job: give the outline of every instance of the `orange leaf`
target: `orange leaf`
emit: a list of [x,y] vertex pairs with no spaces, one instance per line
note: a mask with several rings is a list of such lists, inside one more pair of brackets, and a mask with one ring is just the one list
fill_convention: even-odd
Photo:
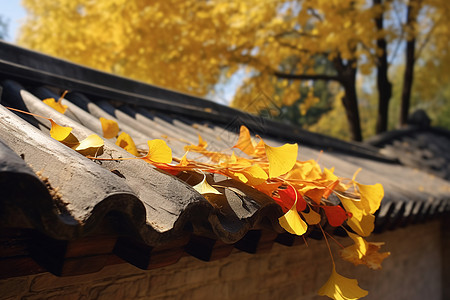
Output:
[[342,258],[356,265],[363,264],[374,270],[381,269],[381,264],[384,259],[391,254],[387,252],[380,253],[379,251],[381,247],[385,243],[374,243],[365,241],[363,238],[357,235],[350,232],[347,232],[349,236],[355,243],[352,245],[343,249],[339,252]]
[[254,154],[255,150],[255,146],[250,134],[249,130],[244,126],[242,125],[240,128],[240,132],[239,137],[237,143],[233,147],[233,148],[237,148],[239,149],[246,154],[250,156]]

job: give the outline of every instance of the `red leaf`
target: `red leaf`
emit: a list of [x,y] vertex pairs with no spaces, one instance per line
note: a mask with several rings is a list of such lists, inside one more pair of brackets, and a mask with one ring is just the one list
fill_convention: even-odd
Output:
[[306,202],[300,194],[291,186],[287,186],[287,188],[285,189],[280,189],[280,188],[277,190],[279,197],[273,197],[274,200],[282,207],[284,212],[287,212],[294,204],[297,194],[297,203],[296,205],[297,211],[302,211],[306,209]]
[[334,206],[321,206],[324,210],[329,224],[334,227],[337,227],[341,225],[346,220],[347,220],[348,216],[344,209],[341,206],[338,205]]

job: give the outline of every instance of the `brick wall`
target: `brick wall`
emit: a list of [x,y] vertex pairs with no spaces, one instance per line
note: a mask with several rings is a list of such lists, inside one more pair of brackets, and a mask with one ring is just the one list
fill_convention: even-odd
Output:
[[[330,259],[324,241],[308,240],[308,246],[285,247],[276,243],[270,253],[258,254],[249,254],[237,251],[225,259],[211,262],[203,262],[191,257],[184,257],[176,265],[148,271],[140,270],[128,264],[109,266],[96,274],[68,277],[57,277],[48,273],[14,278],[0,281],[0,299],[165,299],[304,299],[328,299],[316,295],[317,290],[328,278],[331,268]],[[361,287],[369,290],[369,296],[364,299],[427,300],[442,299],[442,252],[441,224],[435,221],[428,223],[409,227],[373,236],[371,241],[386,241],[385,250],[391,251],[391,256],[383,264],[383,269],[378,271],[370,270],[363,266],[356,267],[336,257],[338,273],[358,279]],[[346,245],[350,244],[350,240],[339,240]]]

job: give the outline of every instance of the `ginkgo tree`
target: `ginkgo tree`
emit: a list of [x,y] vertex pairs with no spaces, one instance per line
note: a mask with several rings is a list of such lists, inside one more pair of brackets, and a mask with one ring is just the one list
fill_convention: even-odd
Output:
[[[447,0],[412,0],[407,3],[402,0],[272,0],[268,1],[252,0],[239,1],[217,0],[212,1],[178,0],[151,1],[143,0],[101,0],[97,1],[83,0],[40,1],[24,0],[23,4],[29,13],[18,42],[23,45],[96,68],[142,80],[158,85],[202,96],[213,90],[215,84],[243,69],[248,71],[234,103],[237,107],[258,110],[264,108],[253,101],[262,92],[275,102],[294,103],[305,80],[337,81],[345,93],[340,94],[346,113],[353,139],[362,140],[356,88],[356,73],[368,74],[377,69],[379,100],[377,133],[386,130],[389,101],[391,97],[391,84],[388,77],[388,50],[407,40],[409,44],[417,40],[422,45],[431,44],[441,52],[445,50],[444,44],[436,39],[436,34],[448,25],[448,18],[444,18],[448,9]],[[313,66],[317,58],[326,59],[334,68],[320,72]],[[406,9],[413,6],[412,15],[408,20],[390,20]],[[415,55],[408,65],[413,69],[419,50]],[[405,74],[405,84],[411,84],[413,77]],[[425,26],[418,26],[419,16],[421,21],[430,20]],[[411,89],[406,85],[405,98],[411,97],[406,92]]]

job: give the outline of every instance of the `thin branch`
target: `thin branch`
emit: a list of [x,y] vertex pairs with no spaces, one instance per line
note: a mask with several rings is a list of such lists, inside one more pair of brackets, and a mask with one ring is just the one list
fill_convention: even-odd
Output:
[[278,72],[273,72],[274,76],[285,79],[294,80],[317,80],[332,81],[336,81],[340,82],[341,80],[338,76],[334,75],[318,74],[290,74]]

